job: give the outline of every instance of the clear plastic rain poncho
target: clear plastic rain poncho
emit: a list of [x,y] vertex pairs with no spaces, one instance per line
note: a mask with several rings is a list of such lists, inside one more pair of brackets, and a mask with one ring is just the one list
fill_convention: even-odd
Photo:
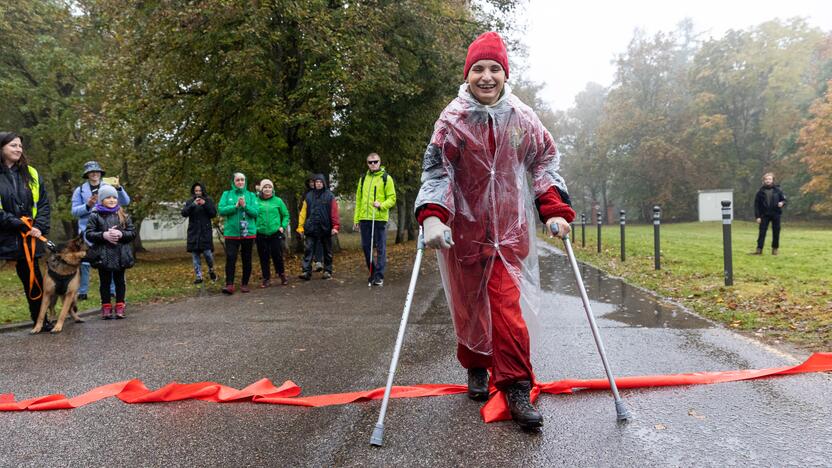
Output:
[[[512,94],[507,83],[498,102],[489,106],[481,104],[471,96],[466,82],[459,89],[458,96],[444,110],[435,124],[433,136],[424,156],[421,188],[415,203],[416,209],[427,204],[441,205],[451,213],[449,223],[455,245],[437,253],[447,301],[451,310],[458,342],[475,352],[488,355],[492,353],[492,327],[487,285],[495,261],[501,260],[519,289],[521,306],[533,347],[538,326],[537,317],[540,297],[538,263],[535,245],[535,221],[537,217],[533,201],[554,186],[567,193],[565,182],[558,172],[560,157],[551,136],[531,109]],[[494,152],[489,142],[489,124],[494,130]]]

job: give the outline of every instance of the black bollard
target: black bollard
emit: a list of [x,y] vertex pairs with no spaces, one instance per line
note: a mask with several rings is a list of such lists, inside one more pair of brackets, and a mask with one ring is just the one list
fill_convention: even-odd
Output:
[[660,224],[661,210],[659,206],[655,205],[653,208],[654,241],[654,262],[655,270],[660,270]]
[[586,224],[586,216],[583,212],[581,215],[582,239],[582,247],[585,247],[586,243],[586,234],[585,230]]
[[626,260],[625,249],[625,210],[621,209],[620,212],[620,256],[622,262]]
[[601,210],[598,210],[597,215],[597,252],[601,254],[602,248],[602,242],[601,238],[602,232],[602,215],[600,211]]
[[731,201],[721,201],[722,209],[723,231],[724,265],[725,286],[733,286],[732,257],[731,224]]

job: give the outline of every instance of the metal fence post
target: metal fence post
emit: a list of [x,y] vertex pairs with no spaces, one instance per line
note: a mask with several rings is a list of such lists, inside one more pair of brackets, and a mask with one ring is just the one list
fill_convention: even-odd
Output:
[[602,232],[602,215],[599,208],[597,212],[597,253],[601,253],[602,249],[602,242],[601,238]]
[[622,262],[626,260],[625,247],[625,226],[626,222],[625,215],[625,210],[621,209],[620,212],[620,256]]
[[654,240],[654,264],[655,270],[660,270],[660,225],[661,211],[660,206],[654,204],[653,209]]
[[582,241],[582,247],[585,247],[586,243],[586,234],[585,230],[586,226],[586,216],[583,212],[581,215],[581,219],[582,237],[581,235]]
[[722,208],[723,234],[724,264],[724,268],[725,286],[733,286],[732,257],[731,224],[731,201],[726,200],[721,202]]

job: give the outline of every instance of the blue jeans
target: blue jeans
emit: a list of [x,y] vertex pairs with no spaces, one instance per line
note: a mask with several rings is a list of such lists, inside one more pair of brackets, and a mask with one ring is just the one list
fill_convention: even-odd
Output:
[[[387,222],[383,221],[360,220],[360,228],[362,243],[365,259],[365,263],[369,271],[369,281],[383,280],[386,266],[386,226]],[[374,264],[370,265],[373,254],[370,249],[370,241],[371,235],[373,238],[373,248],[376,250],[377,254]],[[373,223],[375,223],[375,227],[373,230]]]
[[[90,271],[91,267],[89,263],[86,262],[82,262],[80,268],[80,284],[78,294],[82,294],[87,295],[89,287]],[[112,281],[110,287],[111,295],[116,295],[116,290],[115,283],[116,282]]]
[[207,249],[203,251],[196,251],[192,252],[192,258],[195,275],[198,278],[202,278],[201,261],[200,255],[204,256],[209,270],[214,270],[214,265],[213,250]]

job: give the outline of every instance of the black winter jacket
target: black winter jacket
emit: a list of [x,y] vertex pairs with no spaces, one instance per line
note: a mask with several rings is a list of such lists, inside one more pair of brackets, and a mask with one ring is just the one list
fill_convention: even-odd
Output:
[[[16,260],[24,257],[21,232],[25,232],[29,230],[20,219],[23,216],[32,217],[33,197],[31,187],[23,183],[17,167],[8,168],[0,162],[0,259]],[[40,177],[39,197],[37,217],[34,222],[34,226],[41,230],[44,235],[48,235],[50,224],[50,207],[45,186],[43,182],[43,177]],[[36,256],[42,256],[44,247],[42,242],[37,242]]]
[[762,186],[758,191],[755,197],[754,207],[755,211],[755,218],[778,216],[782,215],[782,208],[778,206],[778,203],[782,201],[785,208],[787,200],[779,185],[774,185],[772,188],[773,192],[772,195],[771,206],[768,205],[765,191],[766,187]]
[[[187,252],[200,252],[206,250],[214,251],[213,244],[213,227],[211,221],[217,214],[216,206],[211,198],[205,194],[204,186],[200,185],[203,189],[203,194],[202,198],[206,201],[203,205],[197,205],[194,198],[189,199],[186,203],[181,213],[183,217],[189,218],[187,233]],[[196,184],[191,189],[192,196],[194,188]]]
[[[136,235],[131,219],[128,215],[124,226],[120,226],[118,213],[106,213],[95,210],[90,215],[86,229],[86,239],[93,244],[87,255],[87,259],[93,267],[110,271],[123,270],[132,267],[135,263],[131,243]],[[117,244],[112,244],[103,238],[103,233],[115,225],[124,234]]]

